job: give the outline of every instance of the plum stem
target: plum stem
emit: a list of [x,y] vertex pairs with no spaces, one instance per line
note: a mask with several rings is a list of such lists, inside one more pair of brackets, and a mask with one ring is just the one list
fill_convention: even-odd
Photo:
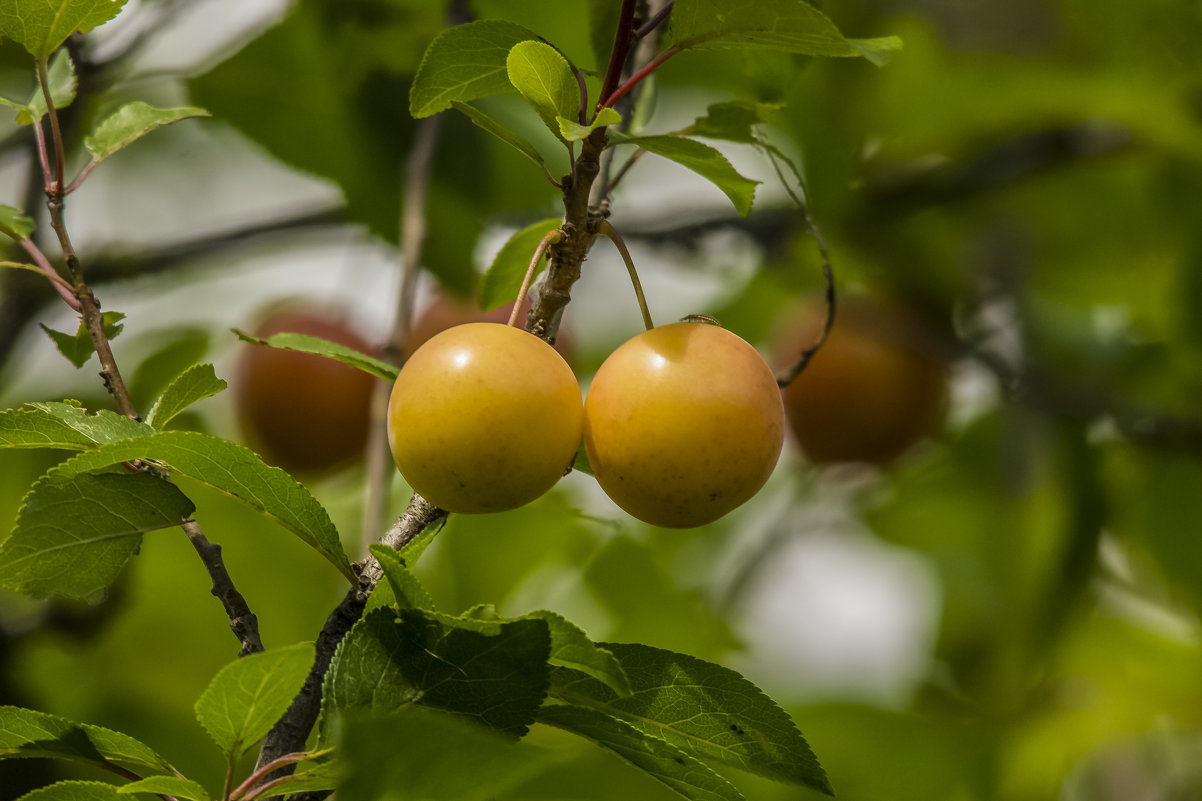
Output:
[[511,327],[516,326],[517,320],[522,302],[528,292],[538,264],[550,246],[559,242],[564,238],[563,230],[557,228],[547,233],[539,243],[527,269],[517,296],[515,299],[507,325]]
[[637,272],[628,249],[624,241],[613,225],[604,219],[598,226],[598,232],[611,240],[620,252],[628,270],[643,319],[646,330],[651,330],[654,326]]

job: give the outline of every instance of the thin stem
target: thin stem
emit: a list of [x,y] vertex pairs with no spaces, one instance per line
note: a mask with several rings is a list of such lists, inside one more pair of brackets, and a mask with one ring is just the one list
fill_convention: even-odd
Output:
[[33,126],[38,155],[43,175],[43,189],[49,192],[53,179],[46,144],[45,136],[41,121],[37,120]]
[[669,59],[680,51],[679,47],[673,46],[663,51],[650,62],[636,73],[611,94],[605,97],[603,105],[610,108],[627,93]]
[[64,155],[62,136],[49,85],[47,71],[48,56],[43,56],[37,59],[37,70],[39,82],[47,108],[47,115],[50,119],[55,159],[55,172],[52,180],[53,186],[48,182],[47,190],[61,195],[63,189]]
[[579,68],[572,64],[572,70],[577,81],[580,95],[580,102],[578,114],[578,122],[582,125],[588,125],[588,91],[585,77],[583,73]]
[[286,765],[298,763],[305,761],[312,755],[308,752],[296,752],[284,755],[253,771],[244,782],[234,789],[229,797],[233,801],[241,798],[257,783],[266,775],[277,769]]
[[53,267],[47,258],[31,239],[27,237],[19,240],[19,244],[31,257],[40,269],[52,283],[65,302],[76,312],[80,311],[81,305],[78,299],[74,294],[70,286],[58,273]]
[[605,194],[607,197],[612,194],[622,179],[636,162],[637,163],[647,152],[644,148],[638,148],[623,164],[615,176],[609,182],[605,189]]
[[231,789],[233,784],[234,770],[234,760],[232,756],[227,760],[227,768],[223,788],[222,801],[230,801],[231,797]]
[[64,194],[70,194],[77,190],[100,162],[93,158],[81,171],[71,184],[64,190]]
[[634,264],[629,252],[623,240],[614,227],[607,221],[602,221],[598,227],[598,232],[607,237],[613,242],[619,251],[627,267],[641,312],[646,330],[651,330],[654,326]]
[[633,35],[636,40],[641,40],[651,33],[661,24],[666,20],[672,9],[673,5],[673,0],[668,0],[668,2],[648,21],[634,31]]
[[196,522],[190,519],[183,523],[182,527],[205,566],[212,580],[211,593],[222,602],[230,622],[230,628],[241,645],[239,656],[244,656],[265,650],[260,638],[257,618],[250,609],[245,599],[234,585],[223,562],[221,546],[210,542]]
[[[613,46],[605,78],[603,82],[599,96],[599,100],[604,100],[612,93],[617,85],[631,47],[633,43],[633,21],[638,0],[623,0]],[[604,104],[612,107],[612,102]]]
[[516,326],[517,320],[522,302],[530,288],[537,265],[550,245],[559,243],[563,238],[563,232],[559,229],[554,229],[546,234],[540,241],[525,273],[518,295],[515,299],[507,325],[511,327]]

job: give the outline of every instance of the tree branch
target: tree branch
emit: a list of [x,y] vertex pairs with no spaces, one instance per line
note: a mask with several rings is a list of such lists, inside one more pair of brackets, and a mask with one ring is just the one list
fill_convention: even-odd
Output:
[[182,527],[205,566],[212,580],[211,593],[222,602],[230,622],[230,627],[241,645],[239,656],[244,656],[265,650],[259,635],[257,617],[253,614],[244,598],[234,585],[223,562],[221,546],[210,542],[196,522],[190,519],[183,523]]

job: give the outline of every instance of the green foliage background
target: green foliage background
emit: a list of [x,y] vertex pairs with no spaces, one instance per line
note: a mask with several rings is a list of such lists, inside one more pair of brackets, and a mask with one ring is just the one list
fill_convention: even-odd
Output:
[[[722,99],[785,105],[765,134],[803,162],[812,214],[826,235],[842,291],[870,288],[903,297],[958,354],[956,401],[946,431],[885,471],[817,470],[789,451],[766,492],[745,509],[698,532],[654,531],[598,504],[582,475],[528,507],[498,516],[453,518],[416,570],[442,610],[452,615],[484,603],[509,616],[548,606],[603,640],[638,641],[736,665],[786,703],[842,799],[1178,799],[1202,794],[1202,495],[1202,325],[1202,204],[1202,9],[1183,0],[936,3],[923,0],[854,0],[825,9],[849,36],[901,35],[906,47],[881,70],[862,61],[717,51],[680,54],[657,73],[659,112],[688,121]],[[144,400],[184,363],[215,358],[222,378],[240,345],[222,312],[176,331],[178,294],[232,271],[251,279],[265,254],[285,261],[316,243],[351,242],[341,259],[376,258],[397,240],[401,175],[413,132],[405,98],[422,49],[445,24],[442,4],[411,0],[309,1],[189,69],[147,73],[139,95],[194,103],[213,112],[212,135],[249,145],[254,159],[301,174],[336,198],[331,216],[267,240],[172,248],[245,226],[246,214],[212,212],[230,199],[212,173],[234,168],[189,155],[199,133],[168,129],[104,166],[134,177],[76,201],[101,219],[82,246],[100,297],[167,297],[126,318],[117,356]],[[192,714],[194,700],[237,650],[202,568],[178,530],[153,531],[104,602],[87,607],[0,594],[0,699],[127,732],[152,745],[188,775],[217,787],[224,766]],[[936,586],[928,636],[912,643],[919,670],[892,683],[889,692],[759,667],[747,640],[747,606],[765,563],[832,530],[920,565]],[[798,298],[821,287],[814,244],[770,185],[772,172],[735,147],[739,165],[766,182],[751,217],[740,221],[716,190],[706,211],[628,220],[649,264],[707,292],[710,313],[766,350]],[[521,227],[555,214],[556,192],[527,160],[458,116],[446,120],[434,170],[426,267],[449,291],[468,294],[482,265],[477,239],[493,226]],[[312,639],[343,590],[338,572],[275,524],[208,488],[187,484],[199,520],[219,543],[272,648]],[[0,398],[5,406],[66,397],[103,398],[92,370],[44,369],[43,322],[57,301],[35,277],[11,270],[0,276]],[[672,798],[670,792],[587,745],[538,725],[529,736],[559,759],[505,780],[507,798]],[[555,43],[583,69],[597,69],[588,18],[605,4],[565,0],[479,0],[474,15],[512,19]],[[355,557],[362,472],[354,468],[312,483]],[[55,459],[39,451],[0,454],[0,517],[14,521],[24,491]],[[23,139],[9,121],[0,122],[1,202],[24,204]],[[141,229],[136,193],[180,197],[205,212],[201,231],[182,212],[173,226]],[[95,779],[94,774],[37,761],[0,763],[0,796],[55,775]],[[583,374],[637,327],[577,326]],[[69,133],[126,98],[97,70]],[[224,394],[180,418],[186,426],[237,437]],[[730,771],[730,777],[752,799],[818,798],[819,794]],[[0,89],[10,97],[29,92],[26,61],[0,46]],[[707,259],[693,224],[741,236],[747,247]],[[628,286],[610,293],[586,276],[580,306],[633,308]],[[615,198],[613,222],[638,203],[640,164]],[[520,130],[531,115],[501,98],[487,109]],[[257,290],[267,299],[297,291],[279,272]],[[795,615],[821,630],[825,609],[799,604]],[[526,131],[549,159],[562,157],[534,125]],[[599,255],[586,269],[620,269]],[[392,511],[408,496],[397,478]]]

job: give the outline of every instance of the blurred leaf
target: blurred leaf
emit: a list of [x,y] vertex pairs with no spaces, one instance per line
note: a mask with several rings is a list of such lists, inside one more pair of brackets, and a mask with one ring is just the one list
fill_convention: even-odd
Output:
[[196,510],[192,502],[175,486],[147,473],[63,475],[56,469],[34,484],[22,508],[12,535],[0,545],[0,586],[39,597],[54,595],[94,602],[115,579],[130,556],[137,552],[143,532],[179,525]]
[[640,644],[602,643],[618,658],[631,682],[633,695],[623,698],[592,678],[557,674],[554,682],[555,694],[567,702],[596,709],[619,718],[650,735],[661,738],[689,754],[710,759],[777,780],[806,786],[832,795],[829,781],[811,750],[789,716],[752,683],[733,670],[688,656]]
[[341,764],[331,760],[313,767],[299,769],[293,774],[273,781],[271,788],[258,788],[244,797],[251,799],[267,797],[271,798],[289,796],[296,798],[299,793],[324,793],[338,789]]
[[777,104],[756,103],[741,101],[727,101],[711,104],[708,108],[705,116],[696,118],[692,124],[678,132],[679,134],[751,144],[755,144],[759,141],[754,132],[754,126],[769,121],[774,113],[782,107]]
[[[52,100],[56,109],[69,105],[75,98],[78,82],[73,63],[68,50],[62,50],[53,57],[47,71],[47,80]],[[18,108],[17,123],[23,125],[30,125],[41,120],[48,113],[45,97],[40,87],[31,96],[29,102],[22,108]]]
[[77,780],[68,780],[55,783],[30,792],[20,797],[20,801],[124,801],[119,793],[117,785],[104,782]]
[[30,237],[35,227],[35,223],[33,219],[25,215],[21,210],[9,205],[0,205],[0,232],[18,241]]
[[146,419],[147,424],[159,429],[163,429],[170,420],[194,403],[223,391],[228,386],[225,381],[216,377],[212,364],[198,364],[187,369],[172,382],[152,407]]
[[454,101],[466,102],[488,96],[516,91],[507,74],[507,58],[512,48],[520,42],[539,38],[524,27],[501,20],[494,19],[471,22],[453,27],[438,35],[427,48],[410,89],[409,110],[414,118],[425,117],[451,107]]
[[537,610],[523,617],[543,620],[547,623],[551,637],[551,652],[548,662],[552,666],[565,668],[586,674],[607,685],[620,696],[625,697],[632,693],[630,682],[619,662],[612,652],[591,641],[581,629],[557,613],[546,610]]
[[326,511],[306,488],[281,469],[269,466],[250,450],[238,444],[202,433],[181,431],[166,431],[133,440],[109,444],[74,458],[55,469],[70,475],[96,470],[121,462],[143,459],[163,462],[169,471],[189,477],[231,496],[274,519],[316,550],[339,569],[349,581],[356,580],[335,528]]
[[601,71],[607,68],[614,42],[620,15],[621,5],[607,0],[588,0],[588,8],[590,43],[597,70]]
[[92,135],[85,137],[84,142],[95,161],[101,161],[157,128],[183,119],[212,116],[207,110],[196,107],[183,107],[168,109],[159,109],[141,101],[135,101],[126,104],[97,125]]
[[550,175],[549,170],[542,156],[532,143],[519,135],[508,129],[479,109],[468,104],[454,101],[452,107],[464,114],[477,126],[491,134],[526,156]]
[[523,743],[515,743],[470,723],[436,711],[410,706],[391,716],[351,718],[346,725],[342,745],[344,759],[343,780],[338,791],[339,801],[487,801],[502,796],[550,760],[550,756]]
[[561,138],[569,142],[578,141],[587,137],[597,128],[606,126],[615,125],[622,121],[620,114],[613,109],[607,107],[599,110],[592,121],[587,125],[581,125],[573,119],[569,119],[558,115],[555,120],[558,125]]
[[210,796],[203,786],[192,780],[176,776],[155,776],[121,785],[116,789],[119,794],[141,793],[152,794],[161,796],[168,795],[178,799],[185,799],[189,801],[210,801]]
[[92,443],[100,445],[153,434],[155,430],[147,424],[104,409],[92,413],[75,402],[35,402],[27,405],[40,412],[49,415],[80,434]]
[[77,31],[85,33],[116,16],[126,0],[11,0],[11,7],[0,13],[0,37],[8,38],[24,46],[27,51],[36,58],[50,55],[72,34]]
[[513,46],[507,57],[506,63],[509,80],[526,101],[531,105],[554,135],[563,138],[557,118],[575,119],[579,116],[581,97],[579,87],[569,64],[563,56],[550,45],[537,41],[524,41]]
[[660,738],[648,734],[623,721],[589,708],[562,704],[553,704],[542,707],[537,718],[538,722],[556,727],[588,739],[614,752],[669,787],[679,795],[693,801],[741,801],[744,797],[736,788],[701,762]]
[[901,40],[895,37],[865,40],[847,40],[824,14],[804,0],[763,0],[754,4],[739,3],[732,0],[682,0],[674,5],[666,36],[667,44],[681,49],[698,48],[765,47],[799,54],[832,57],[849,57],[862,56],[878,66],[884,65],[892,52],[901,49]]
[[311,643],[301,643],[243,656],[221,669],[195,703],[196,717],[230,760],[238,758],[265,736],[288,708],[304,683],[315,660],[315,646]]
[[[89,360],[95,351],[92,339],[82,319],[81,319],[77,332],[73,335],[51,329],[43,324],[39,324],[56,345],[62,354],[78,369]],[[124,329],[118,322],[126,317],[122,312],[102,312],[104,334],[111,341]]]
[[248,343],[314,354],[331,358],[390,382],[394,382],[399,371],[397,367],[344,345],[310,335],[286,332],[274,334],[265,339],[252,336],[236,329],[232,329],[239,338]]
[[456,618],[418,610],[377,609],[360,620],[340,645],[326,678],[324,697],[333,709],[346,713],[365,709],[377,714],[420,702],[475,719],[491,728],[519,736],[525,733],[547,691],[550,639],[545,621],[538,619],[495,622]]
[[718,150],[695,140],[673,135],[661,135],[630,137],[611,131],[610,137],[614,144],[632,144],[682,165],[714,183],[731,201],[740,215],[745,216],[750,212],[756,185],[760,182],[741,176]]
[[400,608],[434,610],[434,602],[416,577],[408,570],[402,557],[393,549],[376,542],[368,548],[380,564],[393,591],[393,599]]
[[140,773],[175,773],[174,768],[153,750],[132,737],[97,726],[76,723],[54,715],[13,706],[0,706],[0,758],[58,758],[76,760],[104,765],[113,765]]
[[[480,309],[487,311],[514,303],[534,252],[545,235],[559,226],[562,221],[558,218],[548,218],[527,226],[511,236],[501,248],[480,280],[478,295]],[[538,275],[545,266],[546,259],[541,257],[533,275]]]

